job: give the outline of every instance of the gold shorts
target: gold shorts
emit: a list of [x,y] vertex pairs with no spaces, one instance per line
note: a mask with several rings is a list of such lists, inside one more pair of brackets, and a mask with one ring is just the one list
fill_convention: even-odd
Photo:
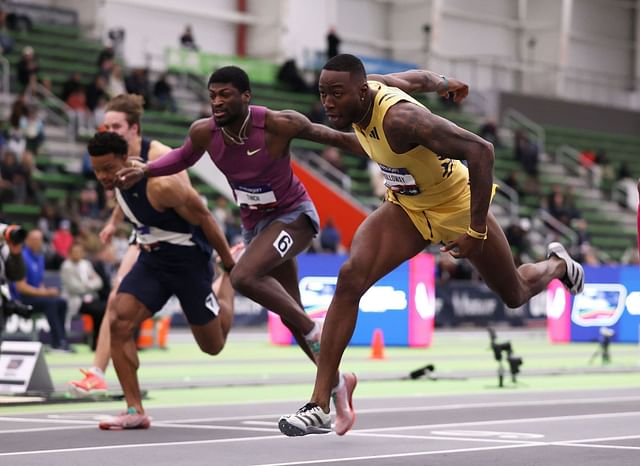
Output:
[[[432,243],[438,243],[445,244],[454,240],[466,232],[470,224],[471,193],[467,183],[461,194],[445,203],[428,210],[420,211],[411,210],[400,202],[393,192],[387,191],[387,200],[402,207],[418,230],[422,235],[424,239]],[[498,186],[494,183],[491,198],[492,201]]]

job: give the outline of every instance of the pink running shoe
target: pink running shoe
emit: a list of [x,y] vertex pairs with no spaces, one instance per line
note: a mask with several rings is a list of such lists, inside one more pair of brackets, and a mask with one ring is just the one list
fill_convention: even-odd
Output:
[[107,385],[105,379],[102,377],[89,370],[79,369],[85,377],[81,380],[72,381],[68,382],[69,387],[69,391],[79,397],[86,397],[100,395],[105,395],[107,392]]
[[335,388],[332,392],[332,398],[334,405],[336,414],[335,423],[335,431],[337,435],[345,435],[351,429],[355,422],[356,415],[353,406],[352,396],[357,384],[357,376],[353,373],[342,373],[344,384]]
[[99,423],[99,428],[103,430],[115,430],[138,429],[148,429],[150,426],[150,419],[145,413],[139,413],[133,408],[128,408],[127,411],[117,416],[113,416]]

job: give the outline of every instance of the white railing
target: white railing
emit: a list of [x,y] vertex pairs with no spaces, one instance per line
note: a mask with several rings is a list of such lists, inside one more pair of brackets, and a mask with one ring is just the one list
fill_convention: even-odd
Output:
[[78,128],[78,119],[75,111],[45,87],[38,83],[36,85],[36,92],[45,97],[47,104],[42,106],[45,112],[47,117],[54,121],[56,125],[67,126],[67,138],[69,142],[75,142]]
[[318,154],[312,151],[300,151],[299,158],[306,162],[306,163],[322,173],[324,177],[339,185],[347,192],[351,192],[352,188],[352,182],[351,178],[324,159]]
[[571,145],[563,144],[556,149],[555,156],[556,161],[562,165],[571,175],[576,175],[581,176],[585,174],[580,172],[586,170],[588,176],[589,184],[594,178],[594,167],[585,167],[580,163],[581,153]]
[[571,242],[571,246],[577,245],[579,239],[577,233],[569,227],[560,221],[544,209],[541,209],[539,212],[541,219],[551,228],[558,232],[565,237]]
[[502,125],[513,130],[521,128],[525,129],[534,139],[540,150],[544,152],[546,135],[543,127],[516,110],[512,108],[505,109]]
[[510,220],[513,222],[519,218],[519,197],[518,193],[514,189],[507,185],[503,181],[495,179],[495,181],[499,186],[498,192],[496,194],[502,193],[505,196],[496,196],[495,200],[499,204],[503,204],[498,200],[503,198],[506,202],[506,208],[509,212]]

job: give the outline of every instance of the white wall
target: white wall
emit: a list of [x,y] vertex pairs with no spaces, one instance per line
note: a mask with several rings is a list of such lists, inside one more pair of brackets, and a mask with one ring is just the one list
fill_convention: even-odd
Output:
[[[132,66],[147,64],[148,56],[152,57],[152,67],[161,68],[164,48],[176,46],[185,24],[192,23],[196,40],[203,50],[223,54],[234,54],[236,50],[236,25],[240,20],[248,24],[247,48],[249,55],[281,62],[287,58],[295,58],[299,64],[307,63],[319,52],[325,52],[327,30],[334,24],[342,40],[341,51],[413,62],[469,81],[474,88],[487,91],[501,89],[637,107],[640,95],[629,92],[635,76],[640,76],[640,40],[634,44],[633,16],[640,16],[633,6],[640,8],[640,0],[248,0],[248,14],[236,12],[236,0],[49,0],[30,0],[60,7],[76,7],[83,21],[93,18],[96,31],[104,36],[109,28],[122,27],[126,28],[126,60]],[[427,39],[422,27],[429,22],[433,28],[427,54]],[[526,45],[531,38],[535,40],[535,48]]]

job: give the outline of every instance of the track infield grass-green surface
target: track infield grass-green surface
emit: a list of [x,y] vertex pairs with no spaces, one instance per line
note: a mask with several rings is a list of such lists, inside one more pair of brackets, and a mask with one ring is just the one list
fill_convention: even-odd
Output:
[[[474,394],[502,390],[550,390],[640,387],[640,346],[632,344],[611,344],[611,363],[603,365],[600,356],[590,360],[598,348],[597,342],[562,344],[550,344],[544,332],[539,331],[498,334],[498,342],[510,340],[515,354],[524,360],[516,385],[511,382],[506,364],[505,388],[498,388],[497,364],[489,347],[489,339],[485,332],[436,332],[431,348],[385,347],[383,360],[372,360],[370,347],[349,347],[343,359],[342,369],[356,372],[360,380],[354,399],[366,397],[443,395],[448,394]],[[293,410],[307,401],[311,392],[315,368],[298,347],[271,345],[265,330],[236,338],[231,337],[222,353],[214,357],[201,353],[192,339],[183,335],[174,342],[170,334],[168,348],[141,351],[139,376],[142,388],[149,391],[144,407],[193,405],[291,400]],[[64,390],[66,382],[82,377],[77,368],[90,366],[93,355],[84,345],[76,345],[77,354],[47,353],[45,357],[56,390]],[[37,405],[0,405],[0,414],[64,411],[75,411],[84,409],[119,410],[124,406],[122,401],[48,403]],[[436,380],[420,379],[408,380],[409,372],[428,364],[434,364]],[[111,390],[120,391],[112,366],[106,374]]]

